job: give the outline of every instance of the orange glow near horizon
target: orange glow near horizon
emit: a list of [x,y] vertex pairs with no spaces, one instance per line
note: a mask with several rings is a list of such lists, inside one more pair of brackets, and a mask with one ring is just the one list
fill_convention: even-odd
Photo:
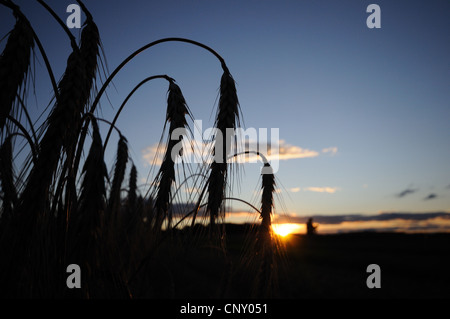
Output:
[[285,237],[291,234],[304,232],[304,226],[303,224],[291,223],[284,223],[280,224],[273,224],[272,227],[273,231],[278,235],[282,237]]

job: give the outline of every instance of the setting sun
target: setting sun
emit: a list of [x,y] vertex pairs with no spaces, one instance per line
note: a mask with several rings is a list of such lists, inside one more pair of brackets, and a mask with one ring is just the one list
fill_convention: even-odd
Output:
[[274,232],[278,235],[284,237],[290,234],[295,233],[300,233],[301,231],[302,225],[294,223],[286,223],[282,224],[273,224],[272,227]]

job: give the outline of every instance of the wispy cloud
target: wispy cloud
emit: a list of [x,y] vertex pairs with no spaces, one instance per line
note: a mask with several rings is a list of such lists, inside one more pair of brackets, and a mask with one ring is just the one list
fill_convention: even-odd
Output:
[[144,166],[153,165],[159,166],[162,164],[164,153],[163,153],[165,149],[165,145],[160,145],[160,148],[158,149],[159,144],[154,144],[149,146],[142,150],[142,157],[144,161]]
[[336,147],[330,147],[322,149],[322,153],[328,153],[332,156],[336,155],[338,151],[338,148]]
[[337,187],[307,187],[302,189],[305,191],[317,192],[322,193],[335,193],[335,192],[340,189]]
[[[179,160],[183,160],[186,163],[200,163],[204,161],[212,161],[212,142],[199,142],[185,139],[181,142],[182,144],[182,152],[183,156],[179,157],[175,160],[176,164]],[[167,144],[163,142],[161,143],[156,143],[145,148],[141,151],[143,160],[145,166],[152,165],[161,166],[167,146]]]
[[419,190],[415,189],[408,188],[397,194],[396,193],[396,197],[401,198],[406,196],[407,195],[412,194],[418,191]]
[[[285,140],[281,140],[276,144],[258,145],[258,143],[254,141],[247,141],[237,153],[248,151],[257,151],[262,153],[269,161],[276,160],[287,160],[318,157],[321,153],[325,154],[328,153],[334,155],[337,151],[336,147],[325,148],[321,152],[305,148],[287,143]],[[183,159],[189,158],[195,160],[196,163],[203,161],[207,162],[212,160],[211,152],[213,143],[209,142],[202,143],[197,141],[194,147],[196,153],[194,154],[191,147],[186,147]],[[145,165],[161,165],[164,155],[165,143],[151,145],[142,150],[142,157]],[[241,162],[251,162],[255,163],[259,160],[255,154],[247,154],[234,157],[234,160]]]
[[434,199],[438,196],[436,195],[438,194],[432,193],[430,194],[423,199],[425,200],[429,200]]
[[[284,192],[297,193],[303,191],[310,192],[325,193],[329,193],[331,194],[341,189],[338,187],[303,187],[305,188],[297,187],[293,187],[291,188],[285,189],[283,190]],[[280,193],[283,191],[278,188],[274,190],[276,193]],[[255,191],[256,194],[259,191]]]
[[[322,151],[313,150],[294,145],[288,143],[284,140],[280,140],[278,144],[271,145],[270,142],[267,146],[267,158],[272,159],[277,156],[279,160],[285,160],[305,158],[310,158],[319,157],[320,153],[334,155],[338,152],[338,147],[330,147],[322,149]],[[247,149],[248,149],[261,151],[261,147],[256,144],[258,143],[251,141],[245,144]],[[276,152],[278,149],[278,155]]]
[[[279,160],[286,160],[304,158],[311,158],[319,156],[319,152],[317,151],[304,148],[286,143],[286,140],[280,140],[277,145],[268,145],[267,149],[268,159],[270,160],[276,158]],[[277,155],[276,149],[278,149],[278,153]]]

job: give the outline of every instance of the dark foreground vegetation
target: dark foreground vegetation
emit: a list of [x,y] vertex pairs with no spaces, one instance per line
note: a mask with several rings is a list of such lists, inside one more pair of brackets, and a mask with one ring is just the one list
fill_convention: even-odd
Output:
[[[424,298],[441,299],[450,297],[448,286],[450,282],[450,234],[443,233],[429,234],[416,234],[366,232],[344,234],[305,236],[307,235],[291,235],[278,239],[275,282],[273,298],[280,299],[337,299],[382,298],[395,299]],[[154,291],[153,297],[167,297],[171,292],[173,297],[185,299],[198,298],[204,299],[217,298],[251,298],[256,274],[244,266],[249,254],[247,248],[253,227],[246,225],[227,225],[227,250],[226,254],[199,244],[197,248],[187,249],[183,259],[170,263],[171,267],[165,268],[166,276],[173,276],[173,282],[178,282],[174,287],[162,282],[158,290]],[[366,271],[369,264],[378,264],[381,269],[381,289],[369,289],[365,283],[370,273]]]
[[[376,297],[383,298],[450,298],[449,284],[450,280],[450,234],[424,234],[374,233],[356,233],[329,235],[318,235],[312,238],[300,235],[294,235],[287,239],[287,256],[288,266],[285,281],[280,283],[283,297],[294,298],[368,298]],[[370,273],[365,271],[370,264],[378,264],[381,269],[381,289],[367,289],[366,280]]]

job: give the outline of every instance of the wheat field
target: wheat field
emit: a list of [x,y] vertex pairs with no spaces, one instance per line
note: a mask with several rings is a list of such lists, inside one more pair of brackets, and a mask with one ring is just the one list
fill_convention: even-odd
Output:
[[[151,75],[137,85],[117,111],[114,119],[102,118],[99,105],[114,77],[139,53],[163,42],[183,42],[205,49],[217,58],[223,70],[219,83],[220,95],[216,111],[215,127],[227,138],[226,129],[239,127],[242,116],[234,80],[223,58],[208,46],[190,39],[180,38],[164,38],[149,43],[132,53],[100,82],[102,58],[101,33],[88,9],[81,1],[76,0],[86,16],[79,39],[75,38],[54,11],[43,1],[38,1],[67,34],[72,47],[64,72],[58,82],[43,46],[28,19],[13,1],[1,0],[0,5],[15,17],[16,23],[4,39],[6,43],[0,58],[0,174],[1,196],[0,231],[0,293],[1,297],[50,298],[138,298],[221,297],[245,296],[250,297],[276,297],[279,264],[283,249],[270,229],[274,203],[275,179],[273,173],[261,176],[260,208],[252,206],[261,219],[260,225],[248,227],[241,245],[229,245],[225,215],[226,209],[232,195],[230,188],[237,169],[224,146],[221,160],[194,166],[176,164],[172,156],[176,142],[169,138],[176,129],[192,130],[188,120],[195,118],[176,81],[168,75]],[[126,111],[125,102],[142,84],[157,79],[168,82],[166,116],[160,120],[164,128],[159,150],[164,157],[160,166],[155,165],[156,177],[145,190],[138,187],[138,173],[129,152],[127,138],[115,124],[120,114]],[[53,99],[47,102],[51,108],[43,124],[36,127],[27,109],[27,97],[34,94],[27,81],[33,71],[32,63],[35,55],[43,61],[53,88]],[[76,263],[81,269],[81,289],[69,289],[66,285],[66,267]],[[115,133],[118,137],[114,166],[109,168],[105,163],[105,151],[109,139]],[[182,204],[176,194],[189,180],[201,191],[193,191]],[[22,164],[17,162],[16,153],[23,147],[29,152]],[[102,136],[99,124],[109,126],[107,135]]]

